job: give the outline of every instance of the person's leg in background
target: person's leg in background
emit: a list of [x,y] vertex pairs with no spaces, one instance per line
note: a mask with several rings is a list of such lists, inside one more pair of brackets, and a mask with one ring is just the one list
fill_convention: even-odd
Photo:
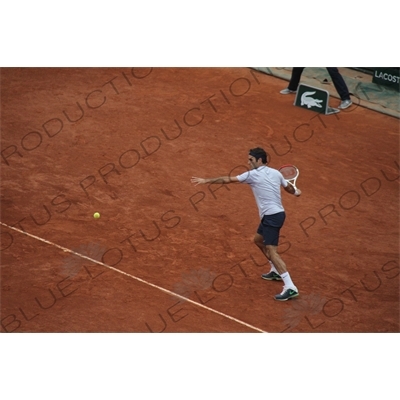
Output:
[[291,78],[289,82],[289,84],[287,88],[280,91],[281,94],[285,94],[296,93],[301,77],[303,71],[305,67],[293,67],[292,70]]
[[326,67],[327,70],[331,78],[336,90],[339,95],[341,99],[341,103],[338,108],[343,109],[348,108],[352,103],[347,85],[339,71],[337,67]]

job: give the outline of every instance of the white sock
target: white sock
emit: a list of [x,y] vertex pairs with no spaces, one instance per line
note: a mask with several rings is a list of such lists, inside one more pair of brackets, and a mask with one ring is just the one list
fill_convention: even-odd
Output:
[[296,291],[298,291],[297,287],[294,284],[291,279],[289,272],[286,272],[280,275],[284,283],[285,288],[288,289],[292,289]]
[[279,275],[278,271],[276,269],[272,261],[269,260],[269,261],[271,268],[270,272],[272,271],[278,274]]

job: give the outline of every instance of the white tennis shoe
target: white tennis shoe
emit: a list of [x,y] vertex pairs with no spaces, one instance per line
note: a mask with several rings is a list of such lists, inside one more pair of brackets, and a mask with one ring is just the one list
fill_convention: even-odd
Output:
[[281,94],[286,94],[284,95],[289,94],[294,94],[298,91],[295,91],[291,90],[287,88],[280,91]]

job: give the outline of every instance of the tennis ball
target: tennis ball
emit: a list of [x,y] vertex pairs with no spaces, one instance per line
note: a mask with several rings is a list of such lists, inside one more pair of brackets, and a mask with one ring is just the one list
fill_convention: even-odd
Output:
[[95,212],[93,216],[95,219],[96,219],[100,218],[100,213],[96,212]]

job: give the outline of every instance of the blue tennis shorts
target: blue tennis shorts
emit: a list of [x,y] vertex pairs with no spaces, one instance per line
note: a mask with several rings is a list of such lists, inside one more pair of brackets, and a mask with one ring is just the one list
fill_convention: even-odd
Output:
[[265,215],[262,219],[258,228],[257,233],[263,236],[264,245],[271,245],[278,246],[280,229],[281,229],[284,223],[286,217],[285,212],[280,212],[275,214],[269,215]]

